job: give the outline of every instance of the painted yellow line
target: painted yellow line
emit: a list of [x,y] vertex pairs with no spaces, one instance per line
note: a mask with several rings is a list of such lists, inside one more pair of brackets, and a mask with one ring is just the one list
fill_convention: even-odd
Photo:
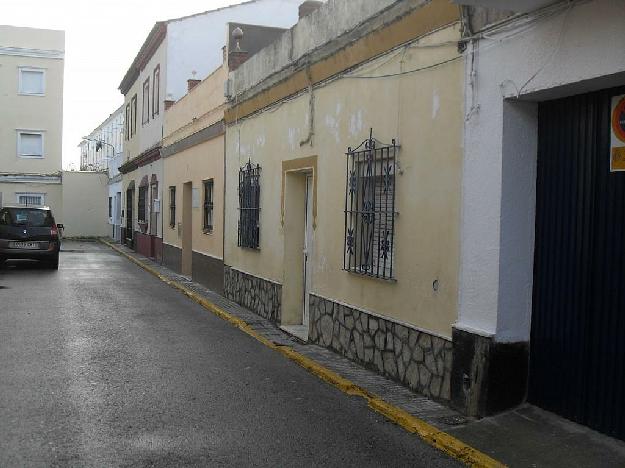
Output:
[[167,284],[180,291],[206,309],[239,329],[268,347],[278,352],[326,382],[348,395],[360,397],[366,400],[369,407],[409,432],[416,434],[427,443],[450,456],[472,467],[489,468],[503,468],[505,465],[454,437],[440,430],[426,422],[387,402],[380,397],[370,392],[311,359],[299,353],[289,346],[279,345],[259,334],[245,321],[227,312],[201,295],[196,293],[179,282],[171,280],[160,273],[155,269],[125,252],[120,248],[104,239],[100,241]]

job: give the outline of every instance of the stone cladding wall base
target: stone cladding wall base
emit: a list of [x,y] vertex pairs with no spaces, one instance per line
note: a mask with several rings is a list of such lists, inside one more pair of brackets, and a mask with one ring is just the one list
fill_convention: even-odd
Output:
[[366,313],[315,295],[310,294],[310,320],[309,341],[326,347],[364,366],[400,383],[415,391],[433,399],[448,403],[450,399],[450,384],[453,350],[451,341]]
[[281,308],[282,286],[276,283],[244,273],[229,266],[224,266],[224,290],[226,298],[235,302],[257,314],[277,324],[280,324],[281,318]]

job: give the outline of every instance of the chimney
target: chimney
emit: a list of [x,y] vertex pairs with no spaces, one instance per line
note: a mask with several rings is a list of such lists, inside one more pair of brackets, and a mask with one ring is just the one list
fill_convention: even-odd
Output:
[[300,4],[298,11],[299,19],[301,19],[315,11],[324,4],[322,1],[314,0],[307,0]]
[[242,38],[244,34],[240,27],[236,27],[232,33],[232,38],[235,40],[236,44],[234,48],[228,52],[228,69],[232,71],[236,70],[239,66],[247,60],[249,56],[248,52],[241,49],[240,44]]
[[228,63],[228,70],[232,71],[236,70],[239,66],[247,60],[249,55],[247,51],[236,50],[229,52]]
[[167,110],[175,104],[175,101],[171,99],[167,99],[165,100],[164,101],[164,109]]
[[189,92],[202,81],[198,79],[188,79],[187,82],[188,92]]

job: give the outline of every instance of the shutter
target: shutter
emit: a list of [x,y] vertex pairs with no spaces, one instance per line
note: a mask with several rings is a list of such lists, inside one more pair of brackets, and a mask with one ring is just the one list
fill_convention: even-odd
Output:
[[44,71],[28,70],[20,70],[20,93],[27,94],[44,94]]
[[19,133],[20,141],[20,155],[25,156],[39,156],[39,157],[43,155],[43,137],[41,134],[29,133]]

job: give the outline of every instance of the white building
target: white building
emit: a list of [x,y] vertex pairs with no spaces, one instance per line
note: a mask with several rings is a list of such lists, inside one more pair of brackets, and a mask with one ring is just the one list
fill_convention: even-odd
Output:
[[521,0],[505,2],[488,0],[455,1],[464,5],[466,48],[466,102],[461,235],[461,265],[458,320],[454,333],[454,357],[456,405],[475,413],[489,413],[525,400],[616,437],[625,438],[625,331],[623,281],[625,274],[625,89],[625,2],[612,0],[572,1]]
[[108,223],[110,227],[109,235],[119,242],[120,238],[121,210],[121,175],[118,169],[123,162],[124,124],[124,106],[122,105],[103,122],[83,139],[79,145],[80,151],[80,170],[104,172],[108,173]]

